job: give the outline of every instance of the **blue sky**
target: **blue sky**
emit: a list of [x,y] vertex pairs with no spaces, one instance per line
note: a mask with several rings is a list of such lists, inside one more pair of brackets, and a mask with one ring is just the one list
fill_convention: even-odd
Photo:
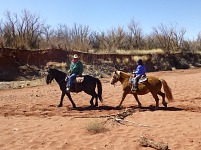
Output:
[[144,34],[149,34],[153,31],[152,28],[163,24],[168,26],[172,24],[178,27],[178,29],[185,28],[186,30],[185,38],[197,38],[198,33],[201,32],[201,0],[1,0],[0,9],[0,19],[2,20],[6,19],[4,14],[7,10],[12,13],[16,13],[21,16],[22,11],[25,9],[47,21],[45,22],[55,28],[58,24],[65,24],[71,28],[74,23],[89,26],[92,30],[99,31],[99,30],[104,31],[110,30],[112,27],[116,27],[120,26],[126,28],[132,19],[139,23],[142,30]]

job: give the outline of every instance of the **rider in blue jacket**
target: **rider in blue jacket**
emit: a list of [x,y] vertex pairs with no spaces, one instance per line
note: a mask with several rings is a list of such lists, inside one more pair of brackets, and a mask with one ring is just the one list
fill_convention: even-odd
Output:
[[137,66],[138,65],[135,71],[133,71],[134,82],[132,90],[136,91],[137,89],[138,91],[138,83],[140,78],[144,75],[146,75],[146,69],[144,65],[143,64],[142,58],[141,60],[140,58],[137,62]]

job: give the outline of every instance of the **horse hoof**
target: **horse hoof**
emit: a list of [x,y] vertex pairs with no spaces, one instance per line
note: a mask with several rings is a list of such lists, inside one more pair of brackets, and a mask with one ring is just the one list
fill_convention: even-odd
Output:
[[158,107],[151,105],[150,106],[150,110],[153,111],[157,110],[158,108]]
[[167,108],[167,103],[163,103],[164,107]]
[[116,109],[121,109],[121,106],[117,106]]
[[138,108],[142,108],[142,105],[140,104],[139,103]]

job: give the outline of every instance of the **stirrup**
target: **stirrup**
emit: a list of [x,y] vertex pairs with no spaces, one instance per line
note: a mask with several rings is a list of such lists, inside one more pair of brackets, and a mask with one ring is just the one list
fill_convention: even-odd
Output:
[[66,76],[65,79],[65,81],[68,81],[68,78],[70,77]]
[[137,87],[134,87],[130,90],[135,91],[139,90],[138,89]]
[[66,90],[68,92],[70,92],[70,87],[67,87]]

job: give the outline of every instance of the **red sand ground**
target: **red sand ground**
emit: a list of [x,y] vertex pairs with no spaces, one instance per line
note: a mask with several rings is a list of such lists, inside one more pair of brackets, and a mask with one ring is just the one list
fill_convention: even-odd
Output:
[[[137,103],[132,95],[127,96],[120,111],[114,108],[120,103],[122,89],[119,81],[115,87],[109,84],[110,78],[105,78],[101,79],[103,88],[103,103],[99,103],[99,107],[94,109],[89,108],[89,101],[91,97],[83,92],[71,95],[78,108],[73,110],[69,100],[65,97],[62,109],[57,107],[61,95],[57,82],[50,85],[45,85],[33,87],[29,87],[20,89],[9,89],[0,91],[0,149],[20,150],[41,149],[45,150],[66,149],[81,149],[85,150],[96,149],[109,149],[128,150],[132,149],[139,150],[149,150],[153,149],[149,147],[143,147],[139,144],[140,136],[145,136],[157,142],[161,142],[168,143],[169,149],[174,150],[200,150],[201,146],[201,73],[201,69],[191,69],[187,70],[182,70],[148,73],[148,75],[156,76],[165,79],[172,89],[174,101],[168,103],[168,109],[164,109],[160,99],[160,109],[156,111],[151,111],[148,106],[156,104],[150,93],[139,97],[144,108],[141,109],[137,108]],[[120,113],[126,108],[132,109],[136,111],[132,115],[124,118],[134,123],[125,122],[125,125],[110,121],[104,125],[108,130],[102,133],[92,134],[88,132],[86,128],[89,122],[106,121],[107,117],[100,118],[100,116],[106,116]],[[147,125],[142,127],[140,124]]]

